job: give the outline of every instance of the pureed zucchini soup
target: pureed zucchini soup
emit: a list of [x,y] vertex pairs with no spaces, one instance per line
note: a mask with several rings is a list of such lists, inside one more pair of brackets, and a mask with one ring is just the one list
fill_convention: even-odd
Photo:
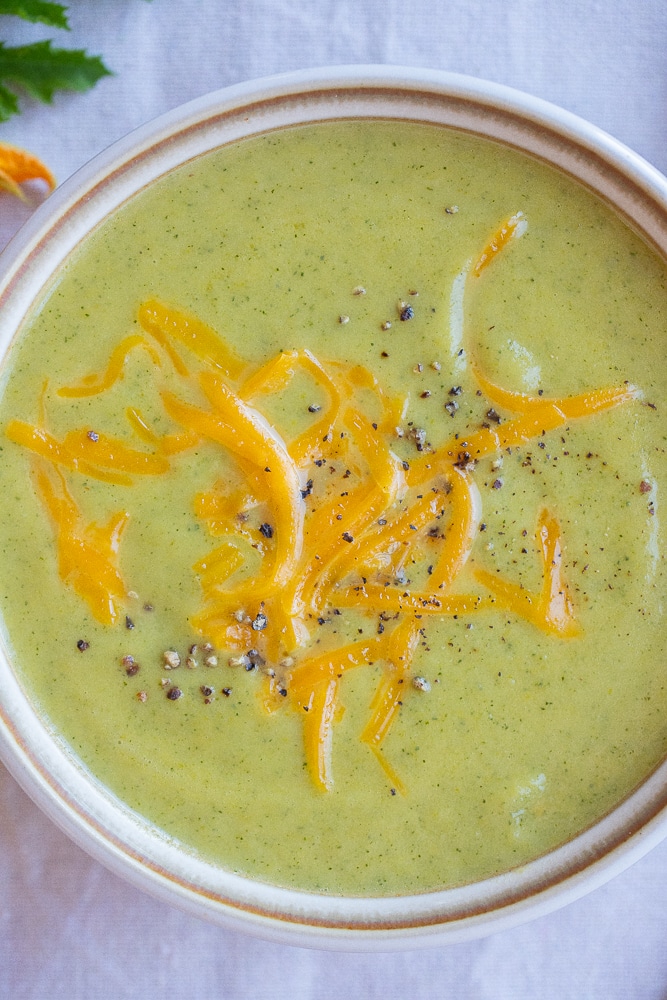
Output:
[[599,200],[553,169],[492,142],[430,125],[365,121],[307,125],[241,141],[180,167],[133,198],[87,239],[56,276],[6,360],[2,404],[2,609],[6,633],[23,684],[48,724],[112,793],[195,853],[228,869],[281,885],[336,894],[390,895],[466,884],[524,864],[581,832],[631,792],[662,761],[667,745],[659,494],[664,486],[666,265]]

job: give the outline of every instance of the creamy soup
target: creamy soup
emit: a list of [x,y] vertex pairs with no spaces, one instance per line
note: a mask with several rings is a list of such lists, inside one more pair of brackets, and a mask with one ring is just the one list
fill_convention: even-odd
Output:
[[667,745],[663,610],[664,576],[659,500],[664,486],[666,265],[597,198],[551,168],[490,142],[428,125],[365,121],[298,127],[246,140],[188,163],[133,198],[81,244],[28,318],[4,365],[1,405],[1,604],[6,643],[26,691],[47,724],[103,786],[186,848],[226,869],[282,885],[337,894],[398,894],[466,884],[519,866],[570,839],[628,795],[664,757]]

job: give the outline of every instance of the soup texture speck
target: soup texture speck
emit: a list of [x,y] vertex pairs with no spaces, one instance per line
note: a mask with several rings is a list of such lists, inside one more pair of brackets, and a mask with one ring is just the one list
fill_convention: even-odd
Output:
[[497,144],[436,126],[379,121],[348,121],[290,128],[238,142],[185,164],[138,193],[81,243],[32,310],[4,363],[0,404],[2,613],[5,643],[25,690],[47,725],[104,787],[186,849],[228,870],[280,885],[333,894],[395,895],[463,885],[521,866],[582,832],[627,796],[663,760],[667,746],[661,497],[665,487],[666,263],[599,199],[548,166]]

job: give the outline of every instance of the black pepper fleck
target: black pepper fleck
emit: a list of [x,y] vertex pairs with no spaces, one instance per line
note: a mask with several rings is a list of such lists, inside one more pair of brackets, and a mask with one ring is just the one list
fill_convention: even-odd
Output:
[[257,667],[261,667],[265,665],[265,661],[257,649],[249,649],[246,655],[248,661],[245,665],[246,671],[251,671]]

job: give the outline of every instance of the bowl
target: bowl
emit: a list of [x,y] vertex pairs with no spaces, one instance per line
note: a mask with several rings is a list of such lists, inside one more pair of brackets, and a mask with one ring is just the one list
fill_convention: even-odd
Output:
[[[667,761],[650,767],[640,783],[571,839],[507,870],[450,887],[390,894],[322,892],[290,888],[228,869],[188,847],[127,805],[90,771],[39,705],[16,664],[11,632],[5,631],[0,670],[0,753],[8,769],[43,811],[78,844],[114,872],[162,900],[220,925],[280,942],[308,947],[363,951],[413,948],[466,940],[506,928],[551,911],[597,887],[641,857],[667,834]],[[646,162],[599,129],[547,103],[493,83],[434,71],[382,66],[356,66],[297,72],[227,88],[168,113],[109,148],[69,179],[35,212],[2,255],[0,268],[1,350],[5,359],[27,317],[45,299],[65,264],[90,233],[98,232],[118,210],[165,175],[215,149],[291,126],[340,120],[422,123],[484,139],[524,154],[592,193],[664,260],[667,256],[667,180]]]

